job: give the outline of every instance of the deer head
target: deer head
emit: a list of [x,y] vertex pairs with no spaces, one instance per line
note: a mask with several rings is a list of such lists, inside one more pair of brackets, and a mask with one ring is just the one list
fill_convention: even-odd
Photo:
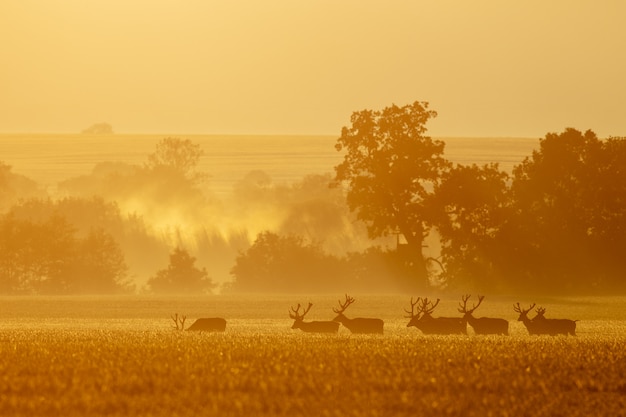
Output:
[[467,309],[467,302],[471,296],[471,295],[467,294],[469,295],[462,296],[462,303],[459,303],[459,307],[458,311],[463,314],[465,318],[472,315],[475,310],[479,307],[482,302],[484,298],[484,296],[482,296],[478,295],[478,304],[474,304],[471,309]]
[[344,311],[346,310],[348,306],[355,302],[355,299],[346,294],[345,296],[345,300],[342,304],[341,300],[338,300],[340,308],[333,308],[333,311],[338,315],[337,317],[343,316]]
[[292,327],[292,329],[298,328],[298,325],[302,322],[303,322],[304,317],[312,307],[312,303],[309,302],[308,306],[300,315],[299,311],[302,305],[298,304],[296,308],[291,307],[291,311],[289,313],[290,318],[294,319],[294,323]]
[[427,298],[425,298],[421,300],[421,305],[418,309],[418,314],[423,314],[423,318],[428,318],[428,319],[432,318],[432,314],[434,310],[439,303],[441,299],[437,299],[435,303],[434,303]]
[[546,311],[546,309],[542,307],[537,307],[536,312],[537,315],[532,319],[534,320],[541,319],[545,319],[544,315]]
[[519,302],[518,303],[513,305],[513,307],[514,311],[520,314],[518,318],[518,321],[523,321],[528,320],[527,314],[534,308],[535,304],[534,302],[528,309],[522,309]]

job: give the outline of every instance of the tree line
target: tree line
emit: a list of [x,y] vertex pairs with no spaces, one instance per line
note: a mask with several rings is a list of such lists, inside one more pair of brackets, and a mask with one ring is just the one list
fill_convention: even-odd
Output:
[[[280,208],[282,219],[247,239],[245,231],[221,241],[205,229],[203,237],[190,246],[180,235],[166,241],[156,239],[140,213],[122,213],[118,205],[141,196],[142,201],[159,215],[177,210],[179,218],[190,219],[216,207],[214,198],[204,192],[207,175],[196,170],[202,150],[190,141],[172,138],[162,140],[143,166],[99,165],[91,176],[69,180],[58,186],[73,196],[53,201],[45,196],[27,179],[10,172],[10,166],[0,164],[0,293],[109,293],[135,291],[200,293],[214,291],[217,285],[207,269],[195,264],[199,258],[206,264],[208,253],[218,253],[213,259],[231,259],[230,279],[222,285],[221,291],[244,292],[332,292],[353,289],[363,291],[405,291],[435,287],[453,290],[540,293],[606,293],[626,290],[626,139],[619,136],[601,140],[591,131],[582,132],[572,128],[540,138],[539,147],[508,174],[496,164],[453,164],[445,158],[445,143],[427,136],[426,122],[438,115],[424,101],[401,107],[394,105],[379,111],[365,110],[353,113],[349,126],[343,128],[335,148],[345,156],[333,174],[310,176],[288,187],[273,186],[261,173],[252,173],[234,189],[237,211],[251,206]],[[134,288],[128,269],[156,251],[170,262],[152,270],[144,288]]]

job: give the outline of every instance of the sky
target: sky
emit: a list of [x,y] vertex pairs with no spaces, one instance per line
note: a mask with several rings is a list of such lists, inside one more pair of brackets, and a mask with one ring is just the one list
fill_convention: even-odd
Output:
[[354,111],[427,101],[439,116],[427,124],[430,136],[501,137],[540,137],[572,127],[596,132],[600,137],[626,136],[626,1],[616,0],[470,0],[182,0],[1,0],[0,5],[0,133],[77,133],[97,122],[109,122],[116,133],[187,134],[284,134],[339,135]]

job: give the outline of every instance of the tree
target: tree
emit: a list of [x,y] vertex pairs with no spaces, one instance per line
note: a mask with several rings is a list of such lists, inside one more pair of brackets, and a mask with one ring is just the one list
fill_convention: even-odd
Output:
[[437,115],[436,111],[428,110],[428,102],[416,102],[402,107],[393,105],[380,111],[365,110],[353,113],[350,127],[344,127],[336,145],[338,151],[346,151],[343,162],[336,167],[335,183],[347,183],[347,202],[351,211],[356,211],[358,218],[366,223],[370,237],[374,238],[399,232],[406,241],[411,264],[418,279],[426,286],[428,281],[427,264],[422,247],[432,225],[432,210],[427,201],[444,173],[450,169],[450,163],[443,157],[444,143],[426,136],[426,122]]
[[515,168],[512,186],[513,212],[500,237],[506,255],[500,262],[502,269],[515,273],[506,275],[516,277],[514,284],[519,287],[561,293],[599,290],[624,286],[623,278],[626,268],[623,255],[626,251],[626,177],[626,140],[614,138],[603,142],[591,131],[582,132],[569,128],[560,134],[549,133],[540,142],[540,148]]
[[126,267],[122,253],[112,236],[102,231],[93,231],[84,239],[77,238],[76,231],[65,218],[56,214],[35,220],[19,218],[12,212],[0,218],[0,292],[11,294],[19,293],[52,294],[114,293],[127,291],[131,289],[125,281],[126,275]]
[[210,292],[216,287],[205,268],[200,269],[195,266],[196,258],[191,256],[185,249],[177,248],[169,256],[170,262],[167,268],[159,271],[152,277],[148,281],[148,286],[154,293],[194,294]]
[[80,294],[112,294],[132,291],[133,286],[126,281],[128,269],[122,250],[111,234],[101,229],[92,229],[87,236],[79,241],[77,253],[71,269],[73,277],[71,281],[70,292]]
[[148,156],[147,167],[152,170],[165,169],[169,169],[180,173],[188,180],[195,182],[200,182],[206,176],[196,171],[200,159],[204,153],[198,144],[194,144],[188,139],[182,139],[169,137],[161,140],[156,146],[156,151]]
[[38,197],[43,197],[46,193],[40,188],[36,182],[24,176],[12,172],[12,167],[0,161],[0,212],[10,208],[10,206],[16,203],[21,199],[33,198]]
[[230,273],[236,278],[232,286],[233,290],[243,292],[297,292],[341,291],[346,282],[344,271],[340,260],[325,253],[318,245],[308,244],[299,236],[281,236],[271,232],[267,231],[258,234],[254,244],[245,252],[238,256]]
[[103,122],[102,123],[98,123],[94,124],[88,128],[83,130],[82,133],[85,134],[99,135],[100,134],[109,134],[109,135],[114,133],[112,127],[109,123]]
[[499,170],[497,163],[480,166],[474,164],[470,166],[457,165],[445,175],[436,187],[432,202],[439,215],[436,223],[441,242],[442,265],[445,266],[440,281],[444,281],[447,285],[479,290],[494,290],[498,285],[498,279],[492,266],[497,247],[496,238],[510,211],[508,187],[509,174]]

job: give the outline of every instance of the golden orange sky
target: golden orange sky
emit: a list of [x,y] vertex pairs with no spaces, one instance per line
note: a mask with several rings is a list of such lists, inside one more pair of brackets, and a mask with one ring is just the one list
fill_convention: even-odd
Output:
[[617,0],[433,1],[301,0],[1,0],[0,5],[0,133],[37,132],[76,133],[96,122],[109,122],[118,133],[289,134],[338,134],[354,111],[427,100],[440,116],[428,124],[432,136],[518,136],[537,137],[569,127],[594,130],[600,137],[626,135],[626,24],[626,1]]

